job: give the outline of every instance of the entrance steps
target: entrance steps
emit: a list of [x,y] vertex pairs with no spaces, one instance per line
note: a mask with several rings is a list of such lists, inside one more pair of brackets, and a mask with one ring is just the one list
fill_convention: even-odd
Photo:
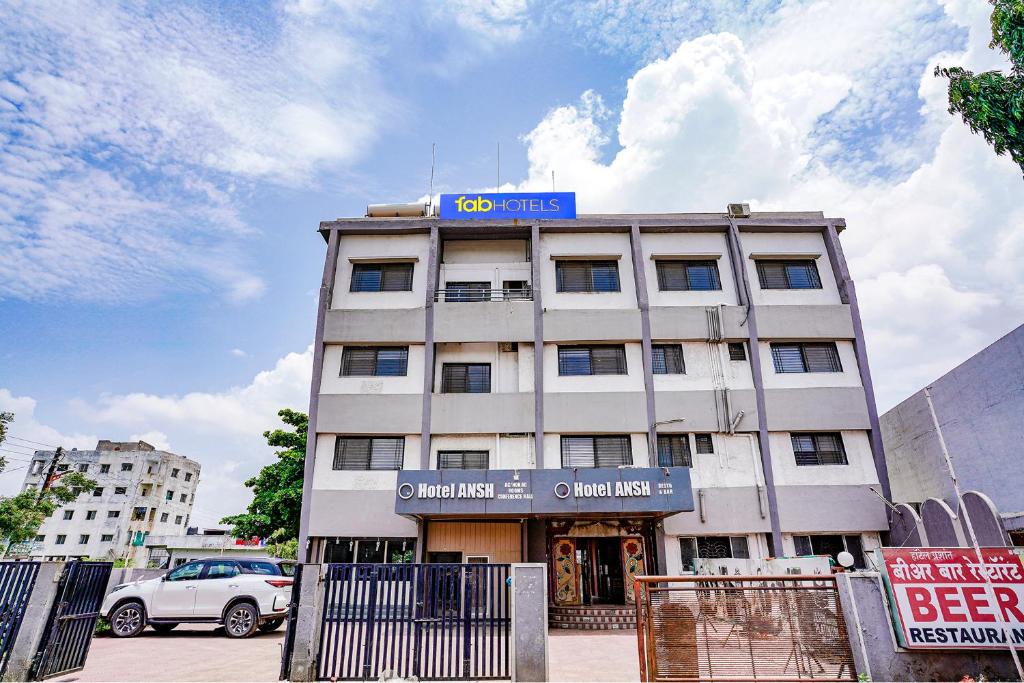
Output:
[[581,630],[636,630],[636,611],[634,606],[603,605],[601,606],[549,606],[549,628]]

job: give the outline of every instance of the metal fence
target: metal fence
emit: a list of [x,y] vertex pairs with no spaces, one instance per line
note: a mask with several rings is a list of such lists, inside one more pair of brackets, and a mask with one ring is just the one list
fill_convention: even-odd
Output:
[[406,678],[415,676],[422,680],[477,680],[510,678],[510,564],[330,564],[326,570],[323,613],[317,663],[319,680],[375,680],[385,673]]
[[857,680],[834,576],[752,576],[637,577],[635,584],[638,648],[642,681],[776,681]]
[[0,561],[0,677],[5,673],[12,649],[22,622],[28,602],[33,590],[41,563],[33,561]]
[[533,293],[530,287],[523,288],[483,289],[463,288],[435,289],[434,302],[480,302],[503,301],[533,301]]

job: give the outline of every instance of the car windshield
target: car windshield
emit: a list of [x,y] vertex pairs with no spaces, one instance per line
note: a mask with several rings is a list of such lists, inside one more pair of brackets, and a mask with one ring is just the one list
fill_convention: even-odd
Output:
[[198,579],[203,566],[203,562],[193,562],[181,566],[169,573],[167,576],[167,581],[177,581],[194,579]]
[[282,573],[278,566],[272,562],[263,560],[238,560],[238,563],[241,567],[243,573],[250,574],[273,575],[281,575]]

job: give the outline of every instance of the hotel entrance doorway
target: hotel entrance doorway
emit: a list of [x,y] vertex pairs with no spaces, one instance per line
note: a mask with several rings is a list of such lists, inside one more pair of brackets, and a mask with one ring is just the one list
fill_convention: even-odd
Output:
[[587,605],[612,604],[624,604],[625,597],[619,538],[577,538],[577,550],[581,572],[580,583],[582,604]]
[[554,604],[563,606],[580,605],[616,605],[631,604],[633,600],[633,581],[635,576],[645,574],[644,540],[637,536],[607,536],[603,537],[561,537],[553,539],[551,558],[554,587]]

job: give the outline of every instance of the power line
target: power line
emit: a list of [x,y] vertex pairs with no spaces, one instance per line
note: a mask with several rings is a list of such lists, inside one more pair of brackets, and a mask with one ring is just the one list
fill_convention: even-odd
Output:
[[15,436],[9,434],[7,438],[25,442],[54,448],[58,448],[59,446],[53,444],[49,444],[41,442],[30,440]]
[[27,455],[34,455],[36,451],[30,447],[19,444],[4,441],[4,446],[11,448],[23,449],[23,452]]

